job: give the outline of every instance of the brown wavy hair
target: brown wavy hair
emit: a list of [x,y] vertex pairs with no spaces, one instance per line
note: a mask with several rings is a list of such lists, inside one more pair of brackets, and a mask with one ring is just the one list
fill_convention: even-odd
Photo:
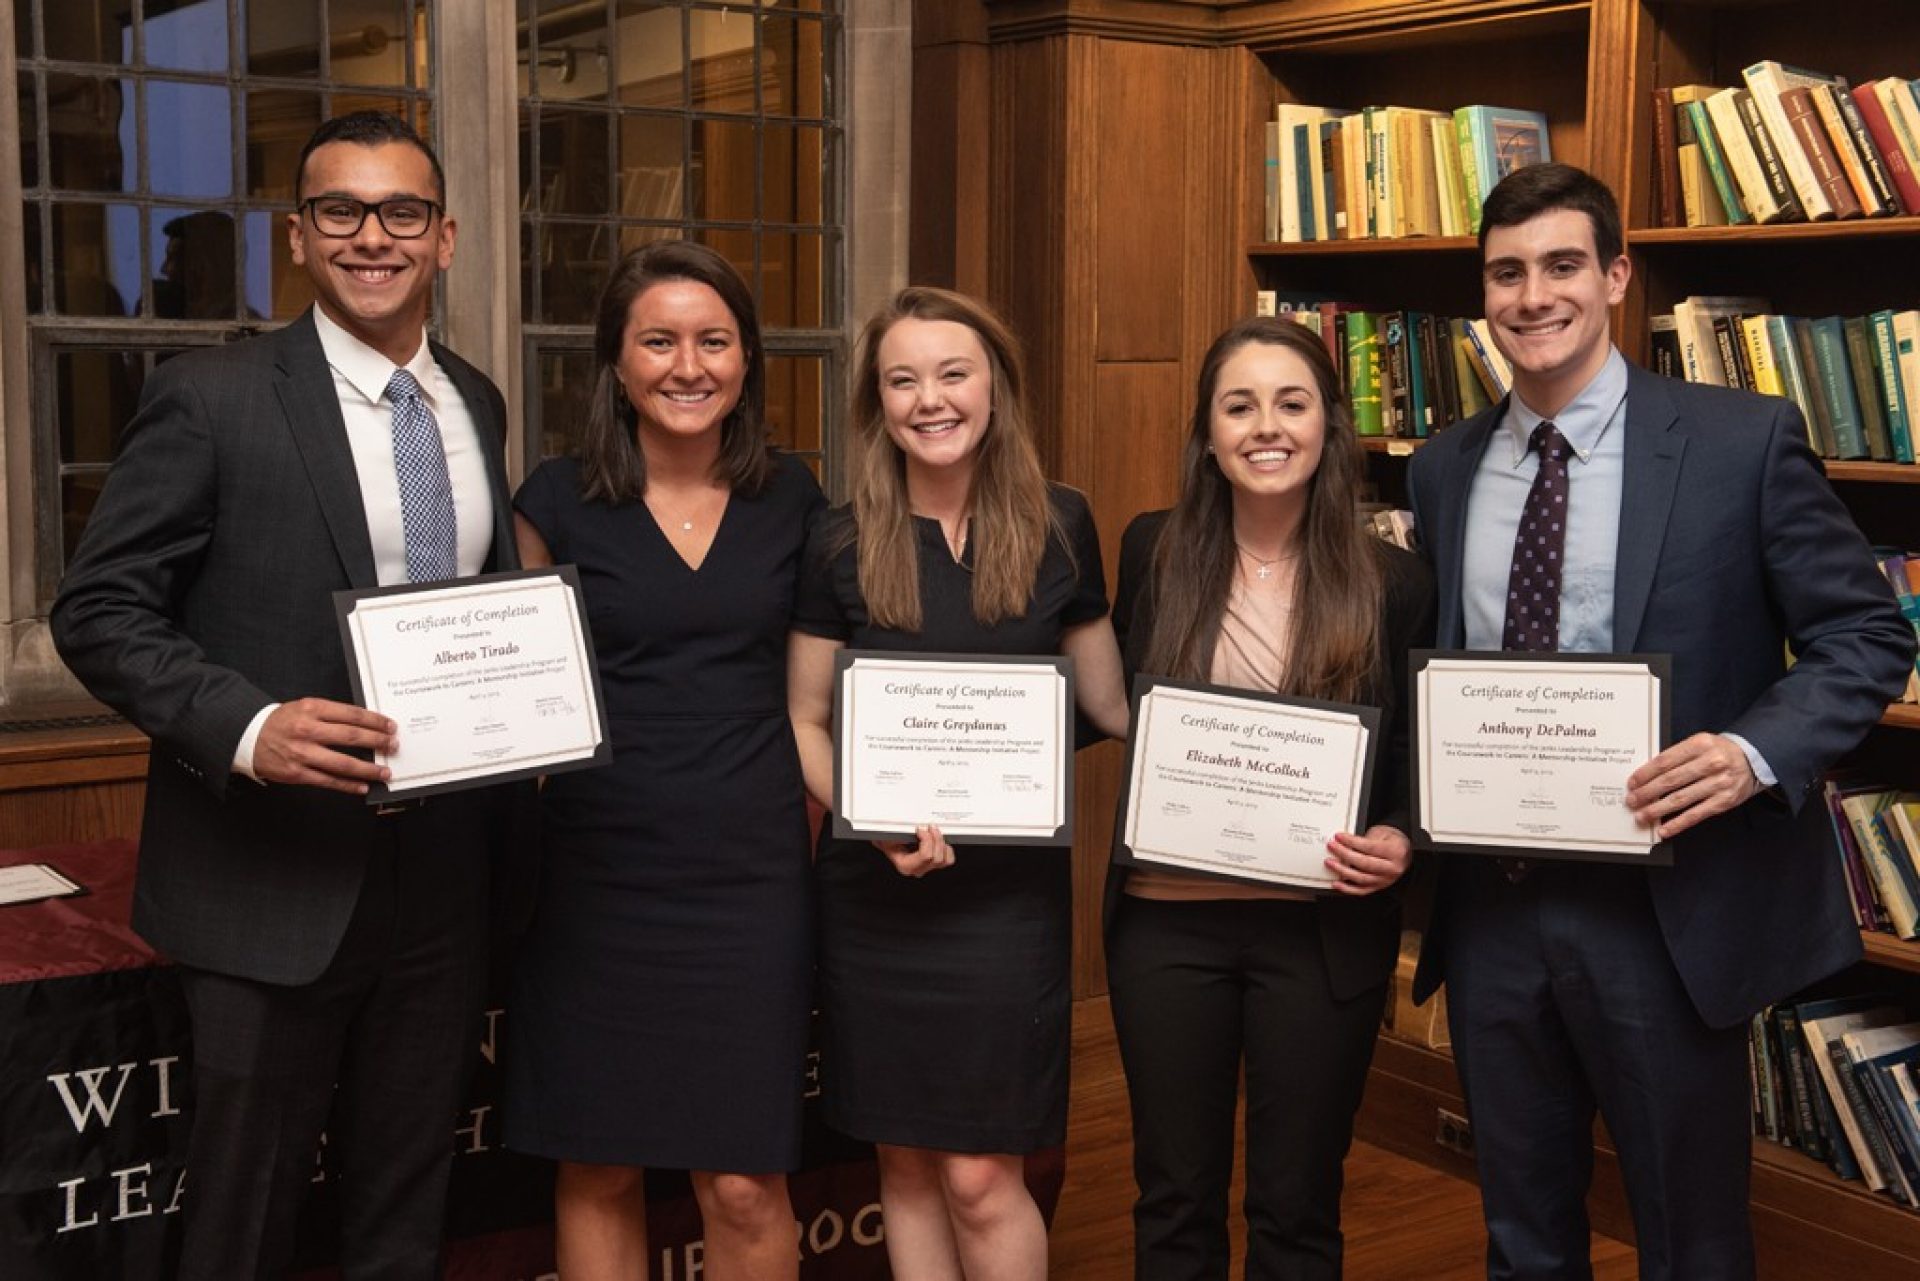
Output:
[[871,619],[880,626],[912,632],[922,627],[917,542],[906,489],[904,456],[889,434],[880,392],[879,347],[886,334],[901,320],[951,321],[971,329],[985,350],[992,379],[990,420],[978,443],[969,499],[974,559],[972,613],[985,626],[1027,613],[1048,538],[1059,531],[1030,427],[1019,342],[1007,326],[986,304],[955,292],[931,287],[908,287],[894,296],[866,325],[859,341],[852,386],[853,418],[856,434],[852,472],[853,539],[857,540],[859,582]]
[[629,311],[635,299],[656,284],[677,280],[703,284],[715,291],[733,316],[746,355],[746,371],[739,400],[723,421],[715,478],[725,480],[734,492],[750,497],[762,491],[773,473],[764,416],[767,378],[763,344],[753,295],[734,267],[714,249],[687,240],[656,240],[628,254],[616,265],[597,301],[593,349],[597,367],[580,455],[583,497],[615,503],[643,500],[646,483],[645,459],[636,439],[638,416],[625,394],[616,372]]
[[1180,496],[1163,526],[1152,566],[1156,610],[1145,665],[1149,672],[1198,681],[1208,681],[1236,567],[1232,487],[1208,450],[1214,398],[1222,365],[1249,343],[1284,347],[1300,356],[1312,371],[1324,411],[1324,443],[1319,467],[1309,481],[1295,586],[1287,662],[1278,693],[1343,701],[1357,701],[1369,680],[1377,650],[1383,578],[1377,539],[1363,529],[1356,512],[1364,459],[1335,367],[1321,339],[1297,323],[1264,316],[1236,323],[1216,338],[1203,359],[1182,459]]

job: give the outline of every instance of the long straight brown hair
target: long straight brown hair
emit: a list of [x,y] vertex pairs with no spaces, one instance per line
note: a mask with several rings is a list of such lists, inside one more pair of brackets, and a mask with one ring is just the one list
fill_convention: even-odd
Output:
[[1041,561],[1057,523],[1030,428],[1019,343],[1005,323],[985,304],[960,294],[932,287],[908,287],[894,296],[863,328],[853,378],[853,416],[857,435],[852,482],[859,583],[872,621],[881,626],[915,633],[922,625],[917,541],[906,488],[904,456],[889,434],[880,392],[879,347],[886,334],[901,320],[950,321],[970,328],[985,351],[992,380],[990,421],[978,442],[969,497],[974,565],[971,603],[974,617],[985,626],[1024,615],[1030,606]]
[[1284,347],[1300,356],[1313,373],[1325,420],[1322,460],[1309,482],[1295,582],[1287,661],[1278,693],[1351,702],[1362,696],[1374,664],[1380,620],[1382,575],[1376,538],[1362,528],[1356,510],[1364,459],[1333,363],[1320,338],[1293,322],[1267,317],[1244,320],[1222,333],[1208,349],[1199,374],[1189,433],[1183,450],[1180,494],[1162,529],[1153,561],[1154,621],[1145,664],[1150,672],[1191,680],[1208,681],[1236,567],[1232,488],[1209,449],[1213,404],[1222,365],[1249,343]]

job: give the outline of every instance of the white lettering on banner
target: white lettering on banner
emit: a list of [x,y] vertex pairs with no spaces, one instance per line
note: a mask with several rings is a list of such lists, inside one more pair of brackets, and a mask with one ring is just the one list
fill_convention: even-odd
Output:
[[483,1140],[487,1117],[494,1108],[489,1104],[469,1109],[470,1123],[455,1128],[456,1139],[465,1139],[464,1145],[456,1144],[456,1155],[474,1155],[490,1150],[492,1145]]
[[[687,1244],[678,1254],[671,1248],[661,1250],[660,1281],[692,1281],[704,1272],[704,1241],[696,1240]],[[684,1260],[679,1271],[675,1270],[676,1256]]]
[[853,1217],[852,1240],[856,1245],[871,1246],[884,1242],[884,1229],[881,1204],[874,1202],[862,1207]]
[[[58,1094],[76,1133],[84,1133],[89,1123],[97,1117],[103,1130],[113,1125],[128,1082],[142,1065],[136,1061],[51,1074],[45,1078]],[[172,1066],[180,1061],[177,1055],[149,1060],[146,1065],[154,1072],[157,1107],[148,1115],[158,1118],[180,1114],[171,1097]],[[104,1097],[101,1083],[117,1070],[118,1076],[113,1084],[111,1098]],[[77,1077],[82,1097],[76,1098],[72,1083]]]
[[[77,1179],[63,1181],[56,1186],[63,1192],[64,1208],[59,1234],[100,1226],[101,1222],[114,1223],[151,1216],[156,1213],[156,1206],[151,1194],[152,1163],[143,1163],[111,1171],[97,1180]],[[157,1212],[166,1216],[177,1213],[182,1208],[185,1173],[181,1171],[173,1174],[166,1202]],[[107,1210],[106,1219],[101,1218],[103,1209]]]
[[485,1011],[485,1034],[479,1047],[482,1058],[488,1065],[493,1065],[497,1062],[498,1039],[498,1023],[504,1012],[504,1008],[491,1008]]

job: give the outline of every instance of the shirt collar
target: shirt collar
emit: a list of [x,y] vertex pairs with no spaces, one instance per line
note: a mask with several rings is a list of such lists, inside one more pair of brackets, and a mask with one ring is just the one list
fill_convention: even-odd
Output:
[[[1628,374],[1626,363],[1617,348],[1612,348],[1601,370],[1552,420],[1582,463],[1590,461],[1592,453],[1617,415],[1617,411],[1627,392]],[[1527,456],[1529,439],[1535,427],[1546,419],[1525,404],[1516,393],[1509,396],[1504,425],[1511,448],[1511,466],[1518,468]]]
[[430,407],[437,408],[438,373],[424,330],[416,353],[405,365],[399,366],[336,323],[318,305],[312,309],[315,325],[328,364],[371,404],[378,404],[384,396],[387,386],[397,368],[404,368],[414,377]]

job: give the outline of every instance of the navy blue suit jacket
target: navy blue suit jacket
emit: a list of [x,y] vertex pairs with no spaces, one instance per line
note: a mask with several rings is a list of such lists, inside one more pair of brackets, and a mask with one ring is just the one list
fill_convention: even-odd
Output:
[[[1674,381],[1630,367],[1625,424],[1625,474],[1614,583],[1614,650],[1672,655],[1672,742],[1702,731],[1739,733],[1775,771],[1779,786],[1677,837],[1673,867],[1646,869],[1659,926],[1687,992],[1707,1024],[1724,1028],[1859,958],[1861,950],[1824,807],[1813,799],[1823,771],[1858,742],[1901,689],[1916,643],[1860,533],[1822,474],[1798,410],[1787,400]],[[1409,486],[1421,542],[1439,584],[1438,645],[1464,647],[1462,587],[1467,504],[1475,471],[1505,409],[1503,404],[1433,438],[1410,462]],[[1421,1000],[1444,980],[1446,951],[1473,941],[1447,937],[1446,880],[1460,869],[1443,867],[1441,893],[1415,982]]]

